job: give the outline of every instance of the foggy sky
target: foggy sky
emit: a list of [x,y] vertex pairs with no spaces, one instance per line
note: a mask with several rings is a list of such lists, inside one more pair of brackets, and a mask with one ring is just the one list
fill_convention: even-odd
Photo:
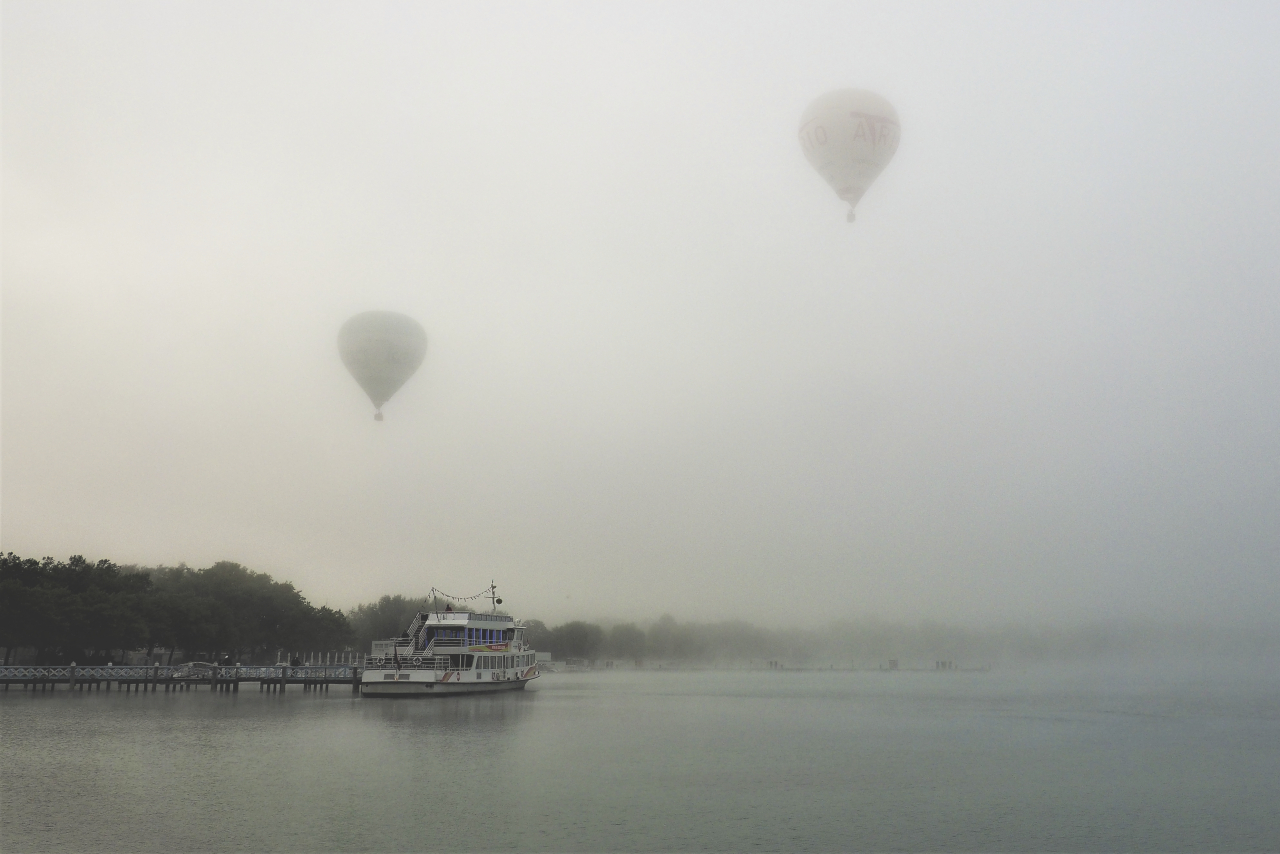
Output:
[[[204,566],[225,558],[294,582],[314,602],[344,607],[388,593],[475,592],[495,578],[513,614],[546,618],[735,616],[777,622],[776,604],[803,606],[809,618],[1264,620],[1280,603],[1280,200],[1280,8],[1273,4],[849,4],[9,3],[3,9],[3,440],[0,546],[21,554]],[[800,113],[816,95],[849,85],[878,91],[898,108],[903,142],[849,225],[841,203],[805,162],[795,135]],[[337,358],[336,331],[349,315],[374,308],[408,313],[428,330],[428,359],[374,423],[371,406]]]

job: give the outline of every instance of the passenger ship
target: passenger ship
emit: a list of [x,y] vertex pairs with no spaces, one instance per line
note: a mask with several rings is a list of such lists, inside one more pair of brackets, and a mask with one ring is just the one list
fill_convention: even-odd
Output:
[[404,634],[397,638],[374,642],[361,678],[361,695],[368,697],[421,697],[522,689],[539,674],[534,650],[524,643],[524,630],[511,616],[463,611],[444,610],[417,614]]

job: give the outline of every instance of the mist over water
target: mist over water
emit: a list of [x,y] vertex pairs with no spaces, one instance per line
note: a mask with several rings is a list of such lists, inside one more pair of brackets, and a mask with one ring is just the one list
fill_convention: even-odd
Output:
[[1274,671],[1180,668],[1154,670],[1081,668],[978,674],[716,671],[549,674],[525,692],[414,702],[362,701],[335,690],[326,695],[284,694],[4,695],[0,703],[6,759],[1,775],[4,850],[41,851],[131,850],[388,851],[437,850],[626,851],[1043,850],[1268,851],[1280,845],[1273,807],[1280,798],[1280,697]]

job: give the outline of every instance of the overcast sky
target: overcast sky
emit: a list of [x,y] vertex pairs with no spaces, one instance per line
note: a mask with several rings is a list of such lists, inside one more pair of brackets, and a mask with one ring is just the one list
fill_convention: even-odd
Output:
[[[344,607],[388,593],[475,592],[495,578],[513,613],[531,618],[781,618],[772,605],[805,605],[810,616],[948,620],[1267,619],[1280,604],[1280,79],[1280,4],[667,3],[7,3],[3,5],[3,548],[21,554],[202,566],[228,559],[294,582],[314,602]],[[859,205],[857,223],[804,159],[796,135],[800,113],[820,93],[848,86],[872,89],[896,105],[903,131],[897,155]],[[347,316],[372,308],[409,313],[428,330],[428,357],[379,422],[337,355],[336,333]]]

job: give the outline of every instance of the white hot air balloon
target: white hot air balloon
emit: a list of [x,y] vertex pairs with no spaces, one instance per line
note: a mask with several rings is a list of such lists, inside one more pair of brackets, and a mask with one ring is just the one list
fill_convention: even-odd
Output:
[[405,315],[387,311],[370,311],[353,316],[343,324],[338,337],[339,352],[344,364],[375,406],[375,420],[383,421],[381,408],[416,371],[424,359],[427,343],[425,331],[417,321]]
[[854,208],[871,184],[892,158],[898,146],[900,131],[897,113],[889,102],[875,93],[857,89],[843,89],[827,93],[810,104],[803,114],[799,130],[799,138],[808,161],[850,207],[847,218],[851,223],[854,219]]

